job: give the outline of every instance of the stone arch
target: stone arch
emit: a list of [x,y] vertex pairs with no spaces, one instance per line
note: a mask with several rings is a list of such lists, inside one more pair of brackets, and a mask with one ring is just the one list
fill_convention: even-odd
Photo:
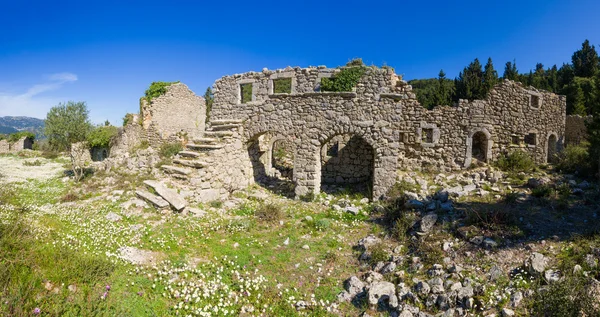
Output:
[[[372,198],[375,171],[376,149],[377,147],[371,137],[365,137],[365,134],[353,132],[335,132],[326,138],[321,137],[319,141],[320,144],[318,153],[317,164],[315,171],[318,177],[315,177],[315,181],[318,186],[319,191],[331,192],[343,188],[362,193],[368,198]],[[338,131],[343,131],[346,129],[338,129]]]
[[471,130],[467,137],[466,144],[466,157],[464,167],[469,167],[472,162],[475,147],[475,155],[480,157],[474,157],[477,159],[484,160],[482,161],[487,162],[492,159],[492,151],[493,143],[490,132],[485,128],[478,128]]
[[[252,169],[254,181],[259,184],[265,185],[269,185],[280,182],[279,175],[273,167],[273,147],[276,142],[281,141],[289,141],[289,144],[293,145],[292,139],[274,131],[263,131],[265,132],[260,132],[248,138],[246,145],[247,150]],[[295,155],[295,148],[292,149]],[[288,181],[292,181],[291,177]]]
[[559,142],[557,134],[554,132],[550,132],[547,137],[546,140],[547,145],[546,148],[546,163],[554,163],[556,160],[556,154],[558,153],[559,147]]

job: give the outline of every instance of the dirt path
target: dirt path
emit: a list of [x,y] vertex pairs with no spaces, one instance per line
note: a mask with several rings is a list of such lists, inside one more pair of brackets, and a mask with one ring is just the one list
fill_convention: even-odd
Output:
[[[49,179],[54,177],[61,176],[64,170],[63,163],[54,162],[41,157],[37,158],[29,158],[25,159],[12,156],[0,156],[0,183],[24,182],[30,179],[43,180]],[[42,164],[39,166],[27,166],[23,164],[26,162],[35,162],[39,160]]]

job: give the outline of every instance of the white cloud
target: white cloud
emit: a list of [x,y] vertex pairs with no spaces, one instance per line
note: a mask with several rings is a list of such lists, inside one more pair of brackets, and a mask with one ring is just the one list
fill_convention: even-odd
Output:
[[60,89],[66,83],[77,81],[77,75],[70,73],[58,73],[47,76],[47,81],[43,83],[31,86],[25,93],[16,93],[0,92],[0,116],[29,116],[43,118],[51,107],[59,103],[59,99],[41,95],[44,93]]

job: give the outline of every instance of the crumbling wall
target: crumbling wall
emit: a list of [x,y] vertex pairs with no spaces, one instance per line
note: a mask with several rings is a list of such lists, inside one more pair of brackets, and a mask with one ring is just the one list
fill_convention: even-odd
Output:
[[142,141],[147,140],[146,132],[143,128],[139,123],[136,116],[134,116],[134,120],[131,120],[128,124],[124,126],[119,128],[116,136],[111,140],[110,145],[110,155],[113,156],[118,155],[122,155],[128,152],[135,147],[140,145]]
[[141,105],[142,126],[147,132],[148,140],[152,146],[157,146],[166,141],[171,141],[181,138],[190,138],[200,136],[205,129],[206,111],[205,99],[196,95],[185,85],[181,83],[176,83],[167,87],[165,94],[152,99],[149,104],[143,97],[140,101]]
[[22,137],[22,138],[15,142],[10,145],[10,151],[13,152],[17,152],[21,151],[25,149],[32,149],[33,144],[33,140],[30,138],[26,137]]
[[[455,107],[438,107],[428,111],[418,103],[411,87],[390,69],[368,68],[352,92],[319,92],[321,78],[331,76],[340,70],[321,67],[299,68],[287,68],[282,70],[255,72],[223,77],[214,83],[214,102],[210,119],[244,119],[244,143],[266,132],[279,134],[295,144],[294,177],[297,195],[320,192],[322,171],[321,149],[334,135],[345,134],[358,137],[371,146],[374,152],[372,177],[373,195],[377,199],[394,183],[397,167],[412,170],[430,169],[441,171],[456,170],[470,166],[473,160],[473,142],[480,152],[483,148],[485,160],[491,162],[504,152],[515,150],[528,151],[538,163],[546,162],[548,150],[548,138],[555,136],[559,147],[564,143],[566,101],[565,97],[542,91],[511,81],[505,81],[496,86],[484,100],[462,101]],[[274,81],[281,77],[293,79],[290,93],[274,93],[272,89]],[[241,85],[252,85],[251,100],[242,100]]]
[[10,145],[7,140],[0,140],[0,154],[3,153],[9,153],[10,151]]
[[591,116],[567,115],[566,119],[565,145],[577,145],[586,140],[588,135],[586,123],[591,121],[593,117]]

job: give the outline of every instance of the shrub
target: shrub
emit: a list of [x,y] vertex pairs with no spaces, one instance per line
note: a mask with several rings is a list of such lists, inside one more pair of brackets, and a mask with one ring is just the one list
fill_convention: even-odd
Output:
[[591,162],[588,150],[589,150],[589,143],[584,143],[577,145],[571,145],[566,147],[558,156],[558,160],[557,169],[563,172],[570,173],[578,172],[581,173],[586,173],[592,170]]
[[384,262],[389,260],[390,256],[386,249],[386,245],[382,243],[378,243],[373,245],[369,248],[370,254],[370,256],[369,263],[373,265],[379,262]]
[[365,72],[366,68],[363,66],[354,66],[352,67],[344,67],[341,71],[330,78],[322,78],[321,83],[321,91],[344,92],[352,91],[362,76]]
[[278,93],[291,93],[292,79],[293,78],[280,78],[278,79],[274,79],[273,82],[273,93],[277,94]]
[[29,138],[33,140],[35,139],[35,134],[29,131],[21,131],[19,132],[13,133],[6,136],[6,140],[10,143],[13,143],[19,140],[24,137]]
[[351,60],[345,65],[348,66],[364,66],[364,62],[363,62],[362,58],[355,58]]
[[553,193],[553,189],[550,186],[546,185],[541,185],[537,187],[532,189],[532,191],[531,195],[535,197],[541,198],[542,197],[548,197]]
[[41,154],[43,158],[50,159],[54,159],[58,158],[59,154],[58,152],[52,151],[45,151]]
[[401,198],[404,197],[404,193],[408,191],[411,192],[418,192],[419,190],[418,185],[409,183],[403,180],[399,181],[401,182],[396,182],[388,191],[386,195],[388,197],[391,199]]
[[24,161],[23,164],[25,166],[41,166],[42,164],[42,162],[38,159],[34,161]]
[[129,113],[127,113],[123,118],[123,126],[127,126],[131,121],[132,123],[133,118],[133,114]]
[[517,217],[516,212],[516,208],[506,205],[492,205],[479,208],[470,208],[465,211],[465,225],[474,225],[492,229],[500,227],[504,227],[514,225],[516,222]]
[[71,202],[76,201],[80,199],[80,197],[77,193],[71,192],[69,192],[62,196],[60,200],[63,203],[67,202]]
[[160,96],[165,94],[167,90],[167,87],[173,84],[178,83],[180,82],[178,81],[174,82],[152,82],[150,86],[145,92],[145,98],[148,103],[150,103],[152,99]]
[[164,158],[170,158],[174,156],[178,153],[183,150],[183,147],[181,143],[177,142],[173,143],[165,143],[161,145],[159,152],[160,156]]
[[537,291],[531,301],[531,316],[558,316],[562,317],[591,316],[600,316],[600,310],[594,297],[589,291],[589,285],[583,276],[575,275],[565,277],[559,281],[552,283],[546,287]]
[[87,138],[88,144],[89,142],[90,147],[108,147],[113,137],[116,136],[118,131],[116,127],[112,126],[100,126],[95,128],[88,134]]
[[267,222],[273,223],[278,221],[283,218],[283,213],[280,206],[273,204],[268,204],[264,205],[261,205],[254,213],[256,217],[262,221]]
[[496,164],[499,168],[505,171],[514,172],[529,172],[533,170],[535,166],[535,164],[533,160],[529,154],[525,152],[520,150],[516,150],[507,154],[503,154],[498,160]]

